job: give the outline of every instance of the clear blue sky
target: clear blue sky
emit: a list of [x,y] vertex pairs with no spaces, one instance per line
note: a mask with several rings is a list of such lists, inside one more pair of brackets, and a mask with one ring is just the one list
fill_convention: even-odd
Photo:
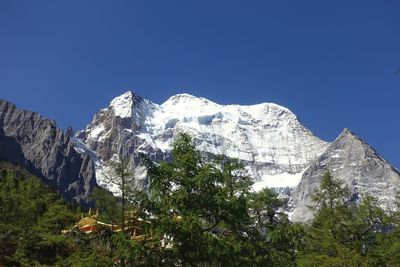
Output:
[[56,121],[61,129],[71,125],[76,129],[83,129],[98,109],[105,107],[112,98],[130,89],[157,103],[161,103],[173,94],[185,92],[210,99],[219,103],[253,104],[263,102],[274,102],[291,109],[309,129],[324,140],[331,141],[347,126],[378,150],[388,160],[400,168],[399,114],[400,74],[394,75],[400,67],[400,0],[272,1],[197,0],[89,1],[34,1],[0,0],[0,98],[15,102],[19,107],[36,111]]

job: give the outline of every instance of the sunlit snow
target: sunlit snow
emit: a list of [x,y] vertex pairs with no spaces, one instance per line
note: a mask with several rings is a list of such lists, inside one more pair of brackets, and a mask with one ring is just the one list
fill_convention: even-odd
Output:
[[117,97],[111,101],[110,106],[113,108],[115,116],[120,116],[121,118],[130,117],[132,113],[132,94],[131,92],[127,92],[122,95],[118,97]]
[[291,174],[285,173],[274,175],[266,175],[262,177],[260,181],[258,181],[253,184],[253,188],[255,191],[259,191],[265,187],[272,188],[292,187],[296,187],[299,183],[301,179],[303,172],[299,172],[301,173]]
[[[307,167],[309,163],[323,152],[328,144],[315,136],[301,124],[295,115],[287,108],[271,103],[264,103],[252,105],[221,105],[201,97],[197,97],[187,94],[179,94],[171,97],[161,105],[145,100],[131,92],[127,92],[112,100],[109,108],[101,110],[101,114],[108,114],[98,118],[109,118],[109,110],[113,110],[113,116],[131,119],[131,129],[127,123],[119,131],[119,138],[125,136],[125,140],[131,138],[134,133],[140,144],[136,149],[145,152],[147,147],[151,147],[153,151],[160,150],[165,153],[171,150],[171,145],[175,136],[181,132],[186,132],[193,136],[196,146],[200,151],[215,154],[222,154],[242,160],[247,167],[249,174],[256,182],[254,188],[296,186],[301,178],[301,172]],[[115,132],[114,126],[110,122],[99,119],[86,129],[86,137],[93,143],[108,140],[110,133]],[[100,172],[98,172],[98,179],[103,183]]]

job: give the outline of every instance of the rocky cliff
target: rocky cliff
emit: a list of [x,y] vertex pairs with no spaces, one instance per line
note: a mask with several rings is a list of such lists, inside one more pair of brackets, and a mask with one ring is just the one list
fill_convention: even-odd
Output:
[[41,178],[44,183],[53,187],[67,199],[72,199],[82,205],[88,204],[88,197],[91,191],[96,185],[94,165],[90,156],[76,152],[75,147],[70,138],[57,128],[55,122],[42,117],[37,113],[18,109],[14,104],[0,99],[0,159],[13,162],[20,165],[33,174]]
[[333,176],[342,180],[350,189],[352,193],[351,200],[356,201],[365,194],[368,194],[375,197],[379,200],[379,204],[386,210],[394,210],[395,204],[396,190],[400,189],[400,173],[379,155],[375,150],[348,129],[345,129],[334,142],[332,142],[323,154],[305,171],[299,184],[294,190],[290,202],[290,220],[304,222],[313,218],[312,210],[307,207],[311,205],[311,197],[319,187],[320,182],[323,175],[328,169]]

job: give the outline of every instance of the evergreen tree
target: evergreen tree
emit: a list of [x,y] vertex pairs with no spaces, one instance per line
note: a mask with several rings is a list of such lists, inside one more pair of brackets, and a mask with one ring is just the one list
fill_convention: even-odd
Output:
[[[134,175],[130,168],[128,160],[124,159],[123,160],[111,161],[107,169],[107,173],[105,175],[106,179],[111,183],[117,186],[120,194],[117,198],[113,198],[113,196],[109,195],[105,191],[101,190],[97,190],[94,197],[97,201],[97,205],[101,207],[106,213],[109,218],[112,222],[117,222],[121,227],[122,232],[125,232],[127,220],[128,220],[127,213],[132,212],[132,201],[134,192],[132,188],[132,182],[134,179]],[[120,203],[116,203],[116,200],[120,200]],[[118,214],[121,218],[115,218]],[[118,211],[118,207],[120,207],[121,211]]]
[[295,266],[296,253],[299,249],[303,235],[303,227],[299,224],[293,224],[289,221],[287,216],[283,209],[286,205],[286,200],[278,198],[277,194],[269,189],[265,188],[259,192],[253,192],[249,198],[249,212],[251,216],[252,223],[249,229],[250,236],[249,243],[250,244],[248,253],[252,256],[252,266]]
[[375,248],[375,251],[373,251],[373,256],[377,259],[377,263],[381,266],[400,266],[400,196],[398,193],[397,198],[397,209],[392,212],[388,217],[390,221],[390,226],[385,229],[388,234],[382,234],[377,236],[376,238],[380,245]]
[[72,241],[69,237],[61,235],[61,230],[70,227],[76,220],[78,214],[74,208],[64,202],[59,195],[49,188],[43,185],[39,179],[33,176],[26,171],[9,163],[0,162],[0,266],[21,266],[44,265],[54,265],[60,258],[67,257],[71,252],[71,245]]
[[367,195],[363,196],[361,203],[352,203],[347,201],[349,198],[349,190],[337,179],[332,177],[327,171],[321,182],[321,188],[313,197],[315,204],[316,212],[314,220],[308,228],[305,235],[303,248],[300,253],[298,259],[299,266],[380,266],[380,261],[375,252],[380,246],[382,237],[390,234],[386,231],[390,225],[390,220],[383,210],[378,206],[376,200]]
[[164,162],[157,164],[148,161],[148,169],[150,180],[150,196],[142,202],[143,214],[151,223],[151,232],[153,237],[152,252],[153,258],[158,258],[158,265],[172,265],[181,264],[189,266],[275,266],[279,262],[288,267],[294,260],[294,250],[291,241],[295,240],[294,236],[300,232],[293,228],[289,232],[289,223],[286,216],[278,211],[283,205],[270,190],[265,190],[260,193],[251,193],[252,182],[239,162],[222,156],[214,158],[207,162],[195,148],[189,135],[183,133],[173,144],[172,154],[173,158],[171,162]]

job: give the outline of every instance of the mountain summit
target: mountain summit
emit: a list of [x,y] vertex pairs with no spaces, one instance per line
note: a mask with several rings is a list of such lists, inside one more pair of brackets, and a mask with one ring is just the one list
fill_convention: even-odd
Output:
[[[160,105],[144,99],[135,93],[129,91],[111,101],[109,107],[99,110],[86,129],[77,135],[86,145],[90,149],[97,153],[99,166],[108,161],[113,157],[130,158],[132,165],[139,166],[138,153],[144,153],[152,159],[157,161],[169,158],[170,145],[177,134],[186,132],[192,135],[198,149],[205,154],[221,154],[240,159],[256,182],[255,188],[260,188],[265,186],[274,187],[293,187],[297,185],[303,172],[326,148],[328,144],[314,135],[302,125],[296,116],[288,109],[272,103],[265,103],[245,106],[237,105],[221,105],[207,99],[186,94],[179,94],[171,97]],[[138,179],[136,186],[145,186],[145,179]],[[102,176],[99,171],[98,177]]]
[[348,129],[344,129],[334,142],[332,142],[326,150],[304,173],[301,181],[294,191],[290,203],[293,209],[290,214],[290,218],[295,221],[308,221],[312,219],[312,212],[307,206],[312,205],[310,196],[314,194],[318,188],[321,178],[328,169],[334,177],[341,179],[351,190],[353,201],[357,201],[362,195],[366,193],[377,198],[379,203],[385,210],[395,210],[396,191],[400,186],[400,173],[386,161],[372,148],[365,142]]

